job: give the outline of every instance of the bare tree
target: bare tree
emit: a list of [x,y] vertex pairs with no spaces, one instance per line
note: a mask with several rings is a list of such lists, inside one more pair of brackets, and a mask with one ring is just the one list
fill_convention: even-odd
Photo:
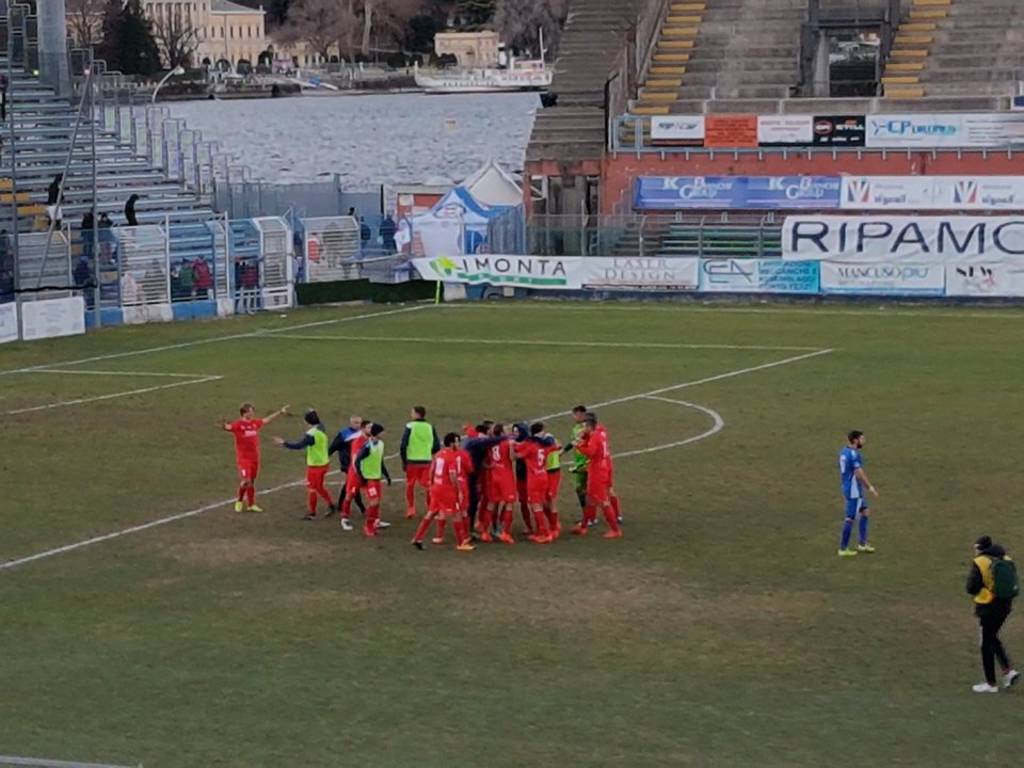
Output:
[[282,42],[293,44],[298,43],[306,43],[326,61],[329,57],[330,48],[342,37],[344,31],[343,22],[346,6],[339,0],[297,0],[291,7],[288,14],[289,22],[282,30],[279,36]]
[[97,45],[102,38],[102,25],[106,0],[67,0],[66,8],[67,16],[67,27],[73,42],[76,46],[84,48]]
[[189,13],[183,13],[181,4],[165,7],[165,12],[152,19],[153,35],[169,68],[192,66],[192,56],[200,45],[199,31]]

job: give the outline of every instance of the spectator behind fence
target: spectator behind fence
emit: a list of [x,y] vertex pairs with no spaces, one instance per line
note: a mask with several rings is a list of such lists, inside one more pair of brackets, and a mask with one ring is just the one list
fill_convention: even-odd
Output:
[[134,305],[139,303],[139,285],[130,271],[125,271],[120,280],[121,301],[122,305]]
[[360,217],[360,235],[361,249],[364,254],[367,252],[369,242],[372,236],[372,232],[364,217]]
[[51,225],[54,229],[59,229],[62,224],[62,206],[64,195],[62,187],[63,181],[63,173],[57,173],[48,187],[46,212]]
[[187,298],[192,298],[195,294],[195,286],[193,266],[191,262],[187,261],[183,261],[179,270],[179,284],[182,297]]
[[91,259],[93,255],[94,217],[92,211],[88,211],[83,214],[80,229],[80,234],[82,245],[82,251],[87,257]]
[[393,254],[396,250],[395,236],[397,231],[397,228],[390,211],[380,225],[379,230],[383,251],[387,254]]
[[6,114],[9,85],[9,81],[6,75],[0,73],[0,121],[6,122]]
[[212,298],[212,293],[213,281],[211,272],[205,260],[198,256],[193,263],[192,267],[194,279],[195,294],[202,298]]
[[128,199],[125,205],[124,212],[127,225],[133,227],[138,226],[138,221],[136,216],[135,205],[139,198],[138,194],[132,194]]

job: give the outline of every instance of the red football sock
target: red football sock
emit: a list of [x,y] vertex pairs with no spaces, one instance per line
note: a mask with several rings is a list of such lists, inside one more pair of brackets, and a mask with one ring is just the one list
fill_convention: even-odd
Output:
[[603,510],[605,519],[611,531],[618,533],[621,529],[617,520],[617,516],[612,506],[604,506]]
[[513,511],[510,507],[507,506],[501,513],[501,523],[502,533],[509,535],[511,534],[514,516]]
[[549,528],[552,532],[560,528],[560,523],[558,513],[552,509],[548,509],[546,512]]
[[247,493],[248,486],[241,484],[238,489],[238,493],[237,500],[241,501],[245,500]]
[[478,523],[479,523],[482,532],[490,534],[493,524],[493,518],[492,511],[486,507],[480,510]]
[[617,518],[621,516],[621,509],[620,500],[618,496],[611,496],[611,501],[612,507]]
[[415,542],[422,542],[426,535],[432,521],[432,518],[429,513],[422,518],[422,519],[419,523],[415,532],[413,540]]
[[405,494],[407,509],[413,509],[415,506],[415,489],[414,484],[407,479],[406,483]]
[[254,485],[249,485],[246,490],[246,499],[247,503],[250,507],[254,505],[255,501],[255,489]]
[[367,507],[366,518],[364,526],[364,532],[368,535],[376,535],[377,521],[379,517],[379,506],[375,506]]
[[461,545],[467,542],[469,538],[468,521],[465,518],[453,521],[453,528],[455,533],[457,545]]
[[346,495],[341,505],[341,515],[345,518],[349,518],[351,514],[351,510],[352,500]]
[[324,499],[329,508],[333,506],[333,501],[331,496],[328,490],[322,486],[316,490],[320,497]]
[[308,510],[310,514],[316,514],[318,494],[315,490],[310,489],[307,493],[307,504]]
[[443,539],[445,534],[446,524],[446,520],[442,519],[438,519],[436,525],[436,538]]
[[591,504],[587,504],[583,510],[583,525],[589,525],[593,521],[597,519],[597,515],[595,507]]
[[534,513],[535,526],[534,531],[536,535],[544,537],[549,536],[550,532],[548,524],[548,520],[543,509]]

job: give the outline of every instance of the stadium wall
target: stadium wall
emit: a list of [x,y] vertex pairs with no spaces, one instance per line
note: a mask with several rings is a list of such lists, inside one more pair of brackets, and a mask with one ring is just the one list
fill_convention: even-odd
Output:
[[606,215],[625,213],[630,204],[634,180],[640,176],[659,176],[706,175],[735,176],[854,175],[858,176],[993,175],[1024,175],[1024,152],[974,150],[884,151],[878,150],[840,151],[733,151],[723,150],[660,154],[654,153],[609,155],[603,160],[601,212]]

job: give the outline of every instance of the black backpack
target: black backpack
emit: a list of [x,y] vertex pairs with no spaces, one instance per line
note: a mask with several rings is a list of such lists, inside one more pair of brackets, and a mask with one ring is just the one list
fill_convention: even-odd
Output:
[[996,598],[1012,600],[1018,596],[1020,587],[1017,571],[1015,564],[1008,556],[1001,559],[993,558],[991,568],[993,583],[992,592]]

